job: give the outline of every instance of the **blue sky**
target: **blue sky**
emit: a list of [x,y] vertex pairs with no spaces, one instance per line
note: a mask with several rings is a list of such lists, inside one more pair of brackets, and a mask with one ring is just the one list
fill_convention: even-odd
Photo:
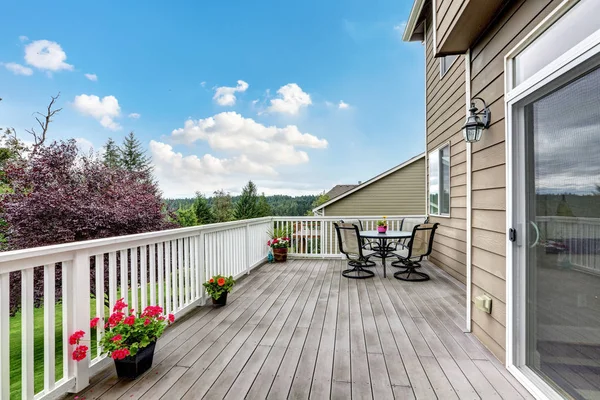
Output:
[[160,186],[167,197],[190,196],[197,190],[209,194],[221,187],[235,194],[249,178],[265,193],[300,194],[321,192],[336,184],[362,182],[424,151],[424,51],[420,43],[402,43],[401,34],[413,0],[345,1],[304,1],[298,2],[263,1],[259,2],[90,2],[60,1],[49,7],[43,2],[13,2],[3,5],[3,34],[0,39],[0,126],[14,126],[23,139],[28,139],[24,130],[34,125],[32,113],[44,109],[51,95],[61,92],[59,106],[64,108],[50,128],[50,139],[78,138],[82,145],[99,151],[109,136],[120,142],[129,131],[134,131],[153,158]]

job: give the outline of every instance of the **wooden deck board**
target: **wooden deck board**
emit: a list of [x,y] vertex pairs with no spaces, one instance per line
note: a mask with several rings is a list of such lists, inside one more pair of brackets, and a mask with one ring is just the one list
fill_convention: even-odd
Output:
[[345,262],[338,260],[314,260],[292,260],[284,264],[269,264],[255,270],[234,288],[227,306],[222,308],[200,307],[171,326],[159,341],[152,369],[136,381],[118,380],[111,369],[92,378],[93,384],[77,396],[88,399],[201,399],[286,399],[393,399],[470,399],[489,398],[532,399],[527,392],[474,336],[464,332],[465,287],[442,271],[424,262],[423,269],[431,274],[432,280],[422,283],[397,281],[391,273],[384,280],[382,268],[377,265],[374,279],[350,280],[340,276]]

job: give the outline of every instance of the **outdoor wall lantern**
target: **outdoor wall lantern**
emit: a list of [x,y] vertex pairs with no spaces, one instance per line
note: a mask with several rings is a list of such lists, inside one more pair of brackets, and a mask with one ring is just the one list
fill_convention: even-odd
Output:
[[[470,115],[468,116],[465,124],[463,127],[463,134],[464,138],[467,143],[474,143],[480,141],[483,130],[489,128],[491,116],[491,113],[487,105],[484,100],[478,97],[472,98],[471,107],[469,110]],[[484,109],[480,111],[475,105],[474,100],[482,101]]]

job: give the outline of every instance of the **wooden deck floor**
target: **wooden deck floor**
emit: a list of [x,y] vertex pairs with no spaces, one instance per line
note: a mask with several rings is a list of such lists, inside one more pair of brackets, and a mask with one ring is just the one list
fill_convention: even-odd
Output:
[[222,308],[202,307],[178,321],[159,339],[152,369],[137,381],[118,381],[112,369],[93,378],[93,385],[79,395],[79,399],[202,399],[286,399],[337,399],[457,399],[532,399],[530,395],[472,335],[463,333],[465,309],[465,287],[435,267],[424,265],[433,278],[424,283],[409,283],[396,280],[390,273],[385,280],[379,266],[374,278],[357,281],[341,277],[342,262],[338,260],[297,260],[286,263],[265,265],[241,281],[231,295],[227,306]]

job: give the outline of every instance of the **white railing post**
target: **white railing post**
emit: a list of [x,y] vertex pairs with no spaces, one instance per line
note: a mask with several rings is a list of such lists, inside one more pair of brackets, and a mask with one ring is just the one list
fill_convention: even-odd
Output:
[[[75,331],[82,330],[85,332],[84,339],[90,340],[90,258],[87,251],[79,251],[75,253],[72,265],[63,272],[71,275],[70,283],[70,287],[66,288],[71,293],[68,297],[70,314],[69,317],[70,321],[69,325],[71,330],[66,332],[65,336],[69,336]],[[68,352],[69,356],[69,369],[72,375],[75,379],[75,386],[74,391],[79,392],[89,385],[89,372],[90,352],[87,358],[78,362],[73,360],[70,356],[75,346],[69,346]],[[63,286],[63,296],[65,293],[65,288]]]
[[245,228],[245,256],[246,270],[246,274],[249,274],[251,265],[250,264],[250,227],[249,223],[246,223]]
[[9,273],[0,274],[0,398],[5,399],[10,399],[10,350],[9,346],[10,324],[10,284]]
[[198,253],[196,259],[197,266],[199,279],[199,284],[198,289],[200,292],[202,301],[201,302],[203,306],[206,302],[206,295],[203,284],[206,280],[206,273],[205,266],[206,268],[205,245],[205,235],[204,231],[200,231],[198,242],[199,241],[197,248]]

